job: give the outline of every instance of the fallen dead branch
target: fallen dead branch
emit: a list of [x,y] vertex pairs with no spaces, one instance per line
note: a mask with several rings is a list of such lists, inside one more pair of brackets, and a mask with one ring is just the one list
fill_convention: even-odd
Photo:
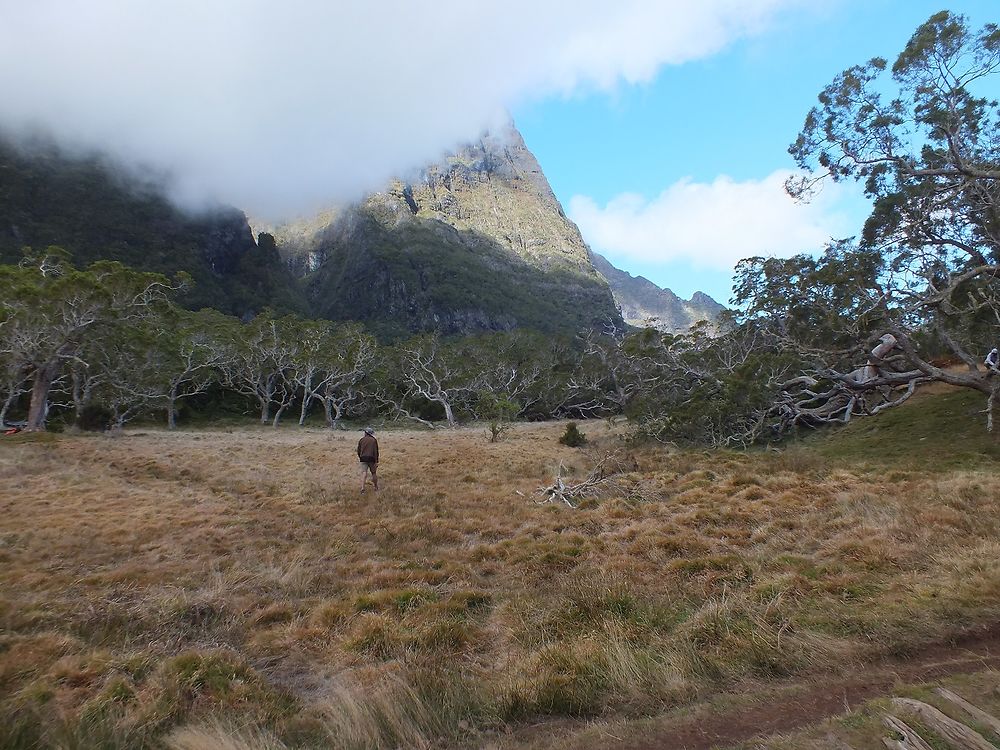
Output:
[[[957,750],[989,750],[995,746],[973,729],[951,718],[933,706],[918,700],[896,697],[891,700],[891,705],[895,710],[909,714],[919,719],[922,724],[943,738],[949,745]],[[884,745],[893,750],[931,750],[931,746],[910,727],[897,717],[892,715],[885,715],[883,719],[886,725],[896,736],[883,738]],[[956,694],[943,688],[939,688],[934,691],[944,699],[961,708],[978,721],[989,726],[995,731],[1000,720],[966,701]]]
[[939,687],[934,690],[936,694],[963,710],[967,714],[984,726],[989,727],[996,736],[1000,737],[1000,718],[988,713],[967,701],[956,693],[943,687]]
[[995,750],[995,746],[984,738],[979,733],[963,724],[952,719],[936,708],[924,702],[912,699],[896,697],[892,699],[891,704],[896,709],[910,714],[919,718],[921,722],[941,736],[954,747],[964,750]]
[[885,724],[894,734],[899,735],[900,739],[893,737],[883,738],[883,744],[891,750],[933,750],[912,728],[896,717],[891,715],[886,715],[882,718]]
[[538,504],[545,504],[559,501],[571,508],[576,508],[581,500],[592,497],[617,484],[617,479],[623,474],[635,468],[634,459],[630,464],[619,455],[607,454],[597,463],[584,480],[570,485],[563,479],[564,465],[560,462],[554,482],[548,486],[538,488],[536,495],[540,496],[534,501]]

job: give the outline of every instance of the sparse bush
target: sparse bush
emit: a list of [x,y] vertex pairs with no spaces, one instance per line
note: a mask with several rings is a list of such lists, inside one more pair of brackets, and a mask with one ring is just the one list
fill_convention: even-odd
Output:
[[503,439],[509,430],[511,426],[509,422],[500,421],[499,419],[491,419],[488,423],[488,432],[491,443],[496,443]]
[[388,660],[397,656],[405,649],[405,642],[396,623],[387,616],[375,614],[366,613],[357,618],[345,642],[346,647],[355,652],[375,660]]
[[594,660],[596,655],[592,645],[560,642],[547,646],[536,652],[523,668],[524,672],[507,690],[501,701],[500,709],[502,715],[510,719],[522,719],[535,716],[589,716],[599,712],[604,691],[600,676],[595,668]]
[[827,462],[824,457],[806,447],[799,445],[793,445],[774,455],[771,462],[776,471],[786,471],[798,474],[814,474],[827,470]]
[[488,434],[491,443],[495,443],[503,439],[510,429],[512,420],[516,417],[520,409],[519,405],[509,400],[501,398],[490,392],[486,391],[478,395],[479,411],[487,421]]
[[167,736],[164,743],[168,750],[287,750],[288,746],[266,731],[236,726],[230,727],[217,722],[179,727]]
[[567,424],[564,434],[559,439],[559,443],[571,447],[580,447],[588,442],[585,434],[581,432],[575,422],[571,422]]
[[286,603],[280,602],[269,605],[254,615],[250,621],[254,627],[263,628],[273,625],[290,622],[294,618],[295,614],[294,610]]
[[450,672],[420,670],[402,674],[375,686],[364,686],[347,681],[333,691],[326,703],[320,707],[326,747],[336,750],[355,750],[396,747],[427,748],[440,746],[442,738],[453,737],[464,727],[468,729],[482,721],[485,708],[477,691],[473,686]]
[[294,699],[273,685],[235,653],[224,651],[188,651],[163,662],[146,686],[152,699],[139,707],[140,714],[148,726],[165,726],[191,713],[197,707],[228,711],[240,706],[245,718],[267,723],[295,708]]

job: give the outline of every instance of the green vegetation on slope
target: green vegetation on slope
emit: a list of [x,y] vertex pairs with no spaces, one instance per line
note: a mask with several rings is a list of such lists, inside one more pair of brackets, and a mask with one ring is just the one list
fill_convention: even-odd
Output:
[[483,235],[472,231],[459,231],[441,222],[412,219],[390,227],[361,210],[348,227],[331,233],[325,241],[327,261],[309,281],[311,301],[318,316],[333,319],[353,319],[365,322],[384,339],[402,338],[416,331],[438,330],[448,334],[528,328],[547,333],[572,333],[602,323],[615,315],[606,287],[599,281],[564,269],[542,272]]
[[1000,458],[1000,438],[986,431],[984,414],[985,400],[981,393],[965,390],[949,390],[944,392],[919,393],[903,405],[872,417],[858,419],[841,428],[811,435],[803,442],[821,457],[845,463],[869,462],[883,464],[897,464],[901,467],[928,470],[945,470],[957,468],[989,467]]
[[221,207],[195,215],[182,212],[167,201],[161,185],[119,172],[101,156],[71,157],[50,144],[35,143],[21,150],[0,139],[0,263],[19,263],[23,247],[59,246],[69,251],[76,266],[84,267],[98,260],[116,260],[138,270],[156,272],[171,276],[182,270],[194,278],[194,285],[178,300],[189,309],[212,307],[240,317],[270,307],[284,311],[301,312],[301,301],[294,281],[281,261],[273,242],[265,234],[258,246],[243,213],[233,208]]

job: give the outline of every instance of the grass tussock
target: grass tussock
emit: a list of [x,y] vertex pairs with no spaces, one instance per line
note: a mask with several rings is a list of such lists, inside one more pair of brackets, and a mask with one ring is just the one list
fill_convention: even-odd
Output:
[[241,729],[227,726],[218,721],[183,727],[174,730],[165,739],[164,744],[167,750],[287,750],[288,746],[266,731]]
[[[778,452],[708,454],[635,447],[619,491],[575,509],[532,503],[533,490],[550,482],[560,463],[579,476],[622,441],[606,423],[585,424],[589,448],[559,446],[563,425],[520,425],[504,442],[488,443],[479,429],[382,433],[381,493],[358,494],[354,435],[309,430],[149,433],[112,440],[83,435],[0,444],[0,475],[8,487],[0,509],[0,747],[340,748],[443,747],[482,743],[485,733],[556,717],[647,716],[739,684],[842,669],[882,655],[902,654],[1000,618],[1000,494],[986,445],[911,463],[892,460],[896,447],[856,457],[872,440],[871,426],[858,426]],[[879,445],[916,430],[903,414],[896,432],[879,426]],[[930,410],[934,419],[965,414],[951,402]]]

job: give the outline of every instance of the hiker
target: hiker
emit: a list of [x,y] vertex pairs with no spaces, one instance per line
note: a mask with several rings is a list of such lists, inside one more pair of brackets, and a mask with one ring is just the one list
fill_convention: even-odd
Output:
[[995,346],[988,354],[985,360],[985,364],[988,371],[996,371],[1000,362],[1000,352]]
[[357,449],[357,453],[362,467],[362,478],[361,493],[365,492],[368,474],[370,473],[375,491],[378,491],[377,467],[379,459],[379,452],[378,443],[374,435],[374,430],[370,427],[364,429],[364,435],[359,441]]

